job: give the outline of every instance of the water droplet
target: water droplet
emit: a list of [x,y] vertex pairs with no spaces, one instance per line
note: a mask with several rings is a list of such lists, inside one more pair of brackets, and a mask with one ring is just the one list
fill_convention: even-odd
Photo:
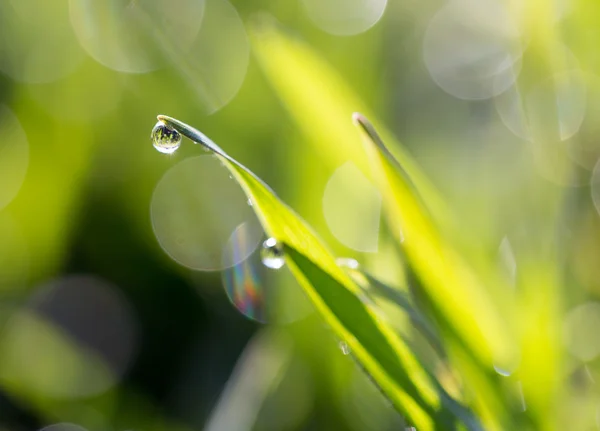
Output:
[[253,202],[252,199],[248,199],[247,202],[249,206],[253,206]]
[[274,238],[270,238],[263,242],[263,247],[261,253],[262,263],[267,267],[273,269],[279,269],[284,266],[285,263],[283,250],[280,244],[279,245]]
[[350,348],[345,341],[340,341],[339,343],[339,347],[344,355],[349,355],[351,351]]
[[500,375],[504,377],[510,377],[512,373],[512,371],[502,368],[496,365],[493,366],[493,367],[496,372]]
[[360,267],[359,263],[354,259],[350,258],[337,258],[336,260],[336,264],[341,267],[349,269],[356,270]]
[[166,154],[171,154],[179,148],[182,138],[179,132],[170,128],[159,120],[152,130],[151,134],[151,138],[153,142],[153,146],[160,152]]

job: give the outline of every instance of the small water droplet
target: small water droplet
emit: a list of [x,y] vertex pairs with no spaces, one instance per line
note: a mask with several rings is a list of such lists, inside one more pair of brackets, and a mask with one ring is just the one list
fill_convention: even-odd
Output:
[[336,260],[336,264],[341,267],[349,269],[356,270],[360,267],[359,263],[355,259],[349,258],[337,258]]
[[511,371],[500,367],[496,365],[494,365],[494,370],[500,375],[504,377],[510,377],[512,373]]
[[285,263],[283,250],[280,244],[273,238],[270,238],[263,242],[263,246],[261,252],[262,263],[267,267],[273,269],[279,269],[284,266]]
[[247,202],[249,206],[253,206],[253,202],[252,199],[248,199]]
[[[229,175],[229,179],[233,180],[233,176],[231,175]],[[222,166],[224,166],[223,163]]]
[[179,132],[170,128],[162,122],[158,121],[152,130],[151,137],[154,148],[160,152],[166,154],[171,154],[179,148],[182,138]]
[[344,355],[349,355],[351,351],[350,348],[345,341],[340,341],[339,343],[339,347]]

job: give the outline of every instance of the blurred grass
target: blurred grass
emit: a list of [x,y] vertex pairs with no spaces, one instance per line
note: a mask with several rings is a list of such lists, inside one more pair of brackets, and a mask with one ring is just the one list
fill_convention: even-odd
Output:
[[[247,342],[261,327],[244,319],[228,302],[218,274],[195,273],[170,261],[155,239],[149,215],[149,203],[158,180],[174,164],[198,153],[189,145],[171,157],[159,157],[147,139],[156,114],[163,111],[201,129],[260,176],[309,223],[337,256],[349,256],[411,294],[429,288],[429,294],[456,297],[461,314],[449,317],[468,334],[470,310],[476,323],[495,315],[473,305],[475,298],[449,283],[458,266],[444,260],[442,272],[429,270],[433,258],[422,259],[421,276],[438,278],[433,288],[413,277],[414,254],[394,245],[395,218],[380,230],[377,253],[362,253],[345,246],[331,231],[323,215],[322,196],[332,172],[350,160],[375,181],[350,116],[355,110],[368,114],[420,193],[419,212],[426,208],[427,220],[467,266],[484,273],[481,289],[508,327],[486,331],[485,343],[505,345],[504,329],[520,358],[508,378],[493,370],[498,358],[471,359],[485,348],[474,337],[468,345],[450,346],[448,357],[439,359],[449,370],[455,393],[478,410],[484,420],[500,429],[596,429],[599,394],[596,383],[600,375],[598,358],[580,359],[563,340],[563,320],[575,306],[598,301],[598,178],[592,174],[600,152],[595,118],[599,104],[597,37],[600,20],[599,6],[586,0],[506,2],[520,26],[520,40],[525,46],[517,87],[535,134],[532,143],[513,134],[498,110],[498,100],[463,100],[450,96],[433,82],[423,58],[423,37],[441,2],[389,2],[383,19],[366,33],[346,38],[328,35],[308,19],[301,2],[231,1],[251,40],[252,53],[241,89],[229,103],[211,115],[209,103],[193,91],[203,77],[222,79],[241,71],[244,62],[227,61],[234,21],[211,20],[209,41],[193,60],[195,74],[183,74],[177,61],[147,74],[125,74],[102,66],[85,53],[69,26],[69,2],[5,1],[0,7],[0,106],[10,110],[27,136],[28,162],[24,183],[2,166],[18,167],[19,160],[0,143],[0,197],[18,187],[16,198],[0,210],[0,343],[6,346],[6,330],[20,313],[34,310],[33,295],[43,282],[76,273],[90,274],[113,282],[131,304],[144,337],[127,375],[106,393],[88,398],[57,398],[17,390],[22,383],[47,373],[48,382],[61,382],[61,367],[51,368],[53,358],[85,352],[90,341],[60,320],[62,313],[40,317],[46,322],[27,345],[36,356],[48,359],[48,369],[29,370],[23,350],[10,361],[12,379],[0,381],[0,427],[13,431],[69,421],[90,429],[198,429],[204,425]],[[303,380],[312,386],[294,425],[283,425],[282,415],[265,408],[258,429],[395,429],[394,413],[375,393],[355,394],[355,368],[317,318],[311,316],[279,329],[291,336],[294,355],[308,370]],[[560,140],[561,116],[577,113],[577,91],[568,80],[548,81],[553,74],[580,69],[583,73],[586,116],[576,135]],[[411,347],[421,342],[405,315],[387,304],[387,316]],[[498,247],[507,240],[517,268],[513,277],[501,266]],[[450,337],[448,320],[434,313],[434,323],[444,338]],[[582,326],[579,335],[591,347],[595,344],[594,328]],[[289,387],[274,385],[294,403],[295,377]],[[110,343],[97,353],[102,364],[115,349]],[[423,363],[427,368],[438,360],[425,347]],[[199,202],[215,216],[227,208]],[[52,344],[55,325],[66,344]],[[278,24],[265,26],[264,13],[274,16]],[[465,17],[479,12],[465,1]],[[415,303],[421,308],[427,303],[417,294]],[[566,94],[559,109],[555,95]]]

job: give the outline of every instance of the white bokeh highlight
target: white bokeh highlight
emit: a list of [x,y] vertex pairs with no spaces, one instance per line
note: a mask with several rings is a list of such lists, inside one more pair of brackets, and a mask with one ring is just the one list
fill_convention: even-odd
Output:
[[[251,207],[247,202],[247,198],[238,184],[230,177],[228,172],[214,156],[203,155],[186,159],[169,169],[158,183],[154,191],[150,207],[152,226],[159,244],[168,255],[179,264],[191,269],[201,271],[218,271],[235,265],[246,259],[257,247],[262,235],[262,230]],[[244,222],[249,222],[244,229],[249,240],[244,249],[238,249],[233,253],[227,245],[232,233]]]
[[542,80],[522,94],[516,86],[512,87],[502,94],[495,98],[494,103],[499,116],[506,127],[517,136],[528,141],[547,139],[555,141],[563,141],[572,137],[579,131],[585,118],[586,110],[587,90],[583,72],[579,68],[579,63],[575,56],[566,48],[560,47],[565,64],[556,73]]
[[325,188],[323,198],[323,213],[328,227],[337,240],[347,247],[357,251],[366,252],[377,252],[379,234],[382,198],[378,190],[352,162],[347,162],[336,170],[330,178]]
[[385,11],[387,4],[387,0],[301,0],[307,14],[317,27],[328,33],[339,36],[348,36],[363,33],[375,25],[382,17]]
[[203,106],[207,114],[211,114],[217,111],[229,103],[239,91],[245,79],[250,59],[250,45],[243,21],[234,6],[226,0],[206,0],[203,24],[197,37],[185,56],[176,60],[177,70]]
[[520,72],[522,49],[519,29],[504,5],[496,0],[450,0],[431,19],[424,38],[423,55],[426,67],[435,83],[449,94],[460,99],[471,100],[489,99],[511,87]]
[[70,21],[79,42],[85,51],[98,62],[113,70],[130,73],[146,73],[163,66],[172,55],[181,56],[185,55],[198,35],[203,21],[204,0],[148,0],[140,1],[118,0],[69,0]]

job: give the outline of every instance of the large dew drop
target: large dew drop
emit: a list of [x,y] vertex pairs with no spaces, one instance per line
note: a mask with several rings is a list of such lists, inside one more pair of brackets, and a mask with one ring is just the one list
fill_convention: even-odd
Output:
[[285,263],[283,250],[280,244],[279,245],[274,238],[270,238],[263,242],[263,247],[261,251],[261,257],[263,265],[269,268],[277,270],[283,267]]
[[166,154],[171,154],[179,148],[182,138],[179,132],[170,128],[159,120],[152,130],[151,137],[154,147],[160,152]]

